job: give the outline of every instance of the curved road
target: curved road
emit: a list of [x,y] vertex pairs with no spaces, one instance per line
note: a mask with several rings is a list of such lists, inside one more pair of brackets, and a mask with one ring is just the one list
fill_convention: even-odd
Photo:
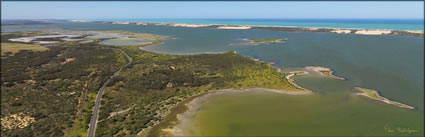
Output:
[[109,78],[98,91],[95,102],[91,119],[89,125],[87,137],[94,137],[96,128],[97,122],[98,113],[101,100],[102,95],[104,90],[106,86],[110,81],[112,79],[115,77],[119,76],[119,74],[122,70],[124,68],[130,65],[133,61],[134,60],[123,51],[124,50],[119,49],[118,50],[122,52],[129,62],[124,66],[122,67]]

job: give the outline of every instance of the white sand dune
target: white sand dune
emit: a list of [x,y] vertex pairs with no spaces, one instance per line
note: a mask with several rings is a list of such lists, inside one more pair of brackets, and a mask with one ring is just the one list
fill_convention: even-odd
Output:
[[249,26],[221,26],[217,27],[217,29],[251,29],[251,27]]
[[350,33],[351,31],[352,30],[344,29],[335,29],[337,30],[333,30],[330,32],[337,33]]
[[182,27],[207,27],[211,25],[201,24],[172,24],[169,26]]
[[393,31],[385,30],[358,30],[360,31],[356,31],[355,34],[370,35],[380,35],[389,34]]

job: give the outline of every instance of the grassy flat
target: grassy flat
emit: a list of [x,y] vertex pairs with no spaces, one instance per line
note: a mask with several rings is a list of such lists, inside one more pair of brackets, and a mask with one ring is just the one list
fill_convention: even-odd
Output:
[[379,100],[383,101],[383,100],[387,99],[385,98],[380,96],[378,92],[375,90],[374,90],[363,88],[356,87],[355,89],[360,91],[364,93],[363,95],[364,95],[372,99]]
[[13,54],[18,52],[22,50],[41,51],[44,51],[49,49],[41,46],[37,44],[29,44],[13,43],[1,43],[1,54],[3,55],[7,52],[11,52]]

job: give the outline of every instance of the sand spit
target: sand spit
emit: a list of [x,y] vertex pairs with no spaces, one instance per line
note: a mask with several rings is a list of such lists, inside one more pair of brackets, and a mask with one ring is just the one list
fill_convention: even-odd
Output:
[[168,26],[182,27],[196,27],[194,28],[199,27],[207,27],[211,25],[201,24],[171,24]]
[[386,30],[358,30],[360,31],[356,31],[355,34],[370,35],[386,35],[392,33],[392,31]]
[[331,78],[333,78],[341,80],[345,80],[345,78],[340,77],[333,75],[334,72],[329,68],[322,67],[318,66],[306,66],[305,68],[309,70],[312,70],[318,72],[322,75],[327,76]]
[[289,72],[287,76],[286,75],[286,79],[289,80],[287,81],[298,88],[303,89],[305,91],[311,92],[311,91],[300,86],[295,82],[296,81],[290,78],[297,75],[303,75],[310,74],[306,71],[291,71],[293,72]]
[[392,101],[384,97],[380,96],[378,91],[370,89],[363,88],[357,87],[355,87],[355,89],[362,92],[363,93],[356,93],[359,95],[365,96],[371,99],[376,100],[389,104],[397,106],[402,108],[409,109],[416,109],[413,107],[405,104],[399,103],[401,102]]
[[251,27],[249,26],[218,26],[217,29],[251,29]]

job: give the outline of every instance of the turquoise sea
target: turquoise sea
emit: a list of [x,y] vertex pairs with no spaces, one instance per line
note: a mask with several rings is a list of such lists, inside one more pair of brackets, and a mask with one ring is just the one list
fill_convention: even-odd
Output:
[[302,27],[309,27],[332,28],[346,28],[369,29],[374,29],[397,30],[424,30],[424,19],[95,19],[98,21],[119,21],[142,22],[165,23],[173,23],[196,24],[212,24],[235,25],[243,25],[266,26],[279,26]]

